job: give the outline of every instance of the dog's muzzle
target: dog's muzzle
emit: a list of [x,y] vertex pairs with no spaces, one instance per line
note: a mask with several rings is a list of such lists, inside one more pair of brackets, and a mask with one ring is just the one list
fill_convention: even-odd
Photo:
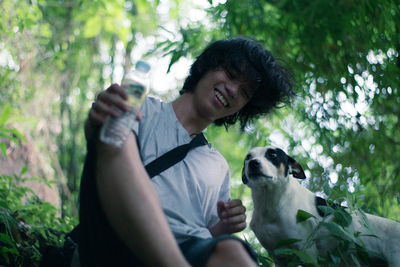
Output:
[[250,169],[250,171],[253,171],[258,170],[261,164],[261,162],[259,160],[255,159],[254,159],[250,161],[248,165]]
[[[250,177],[251,176],[256,175],[260,173],[259,169],[261,165],[261,163],[260,161],[256,159],[251,159],[247,164],[247,171]],[[244,166],[242,173],[242,182],[245,184],[249,183],[248,182],[248,178],[246,175],[246,167],[245,168]],[[246,163],[245,162],[245,167],[246,165]]]
[[253,177],[254,177],[258,176],[262,174],[260,170],[261,168],[261,164],[260,160],[256,159],[253,159],[248,162],[248,171],[247,169],[248,176]]

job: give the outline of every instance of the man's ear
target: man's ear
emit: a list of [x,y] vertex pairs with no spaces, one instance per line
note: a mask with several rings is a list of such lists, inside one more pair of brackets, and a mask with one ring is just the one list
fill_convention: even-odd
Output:
[[306,177],[304,171],[300,164],[294,159],[292,157],[288,156],[289,161],[289,165],[291,166],[290,170],[291,168],[290,174],[292,174],[294,178],[305,179]]

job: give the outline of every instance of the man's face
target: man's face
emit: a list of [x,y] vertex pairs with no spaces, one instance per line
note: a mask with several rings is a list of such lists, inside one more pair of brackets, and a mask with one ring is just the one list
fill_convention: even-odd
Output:
[[229,73],[221,69],[217,69],[206,73],[199,81],[194,91],[194,97],[195,101],[194,104],[200,114],[210,121],[214,121],[221,118],[234,114],[244,107],[250,100],[253,94],[252,91],[246,83],[241,80],[231,76]]

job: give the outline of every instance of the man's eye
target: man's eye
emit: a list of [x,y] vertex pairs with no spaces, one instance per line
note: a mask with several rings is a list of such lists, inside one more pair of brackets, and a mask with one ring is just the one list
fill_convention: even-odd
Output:
[[250,98],[249,94],[246,89],[242,88],[241,91],[242,95],[246,98],[249,99]]
[[227,77],[231,80],[233,80],[234,79],[232,73],[230,71],[226,70],[224,71]]

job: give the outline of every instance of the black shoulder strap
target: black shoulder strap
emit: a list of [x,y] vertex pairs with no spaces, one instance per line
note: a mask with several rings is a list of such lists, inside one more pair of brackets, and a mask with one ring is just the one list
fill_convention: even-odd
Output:
[[145,166],[145,168],[151,178],[152,178],[180,161],[184,159],[188,152],[192,149],[199,146],[208,144],[207,140],[201,132],[187,144],[182,145],[174,148],[156,159]]

